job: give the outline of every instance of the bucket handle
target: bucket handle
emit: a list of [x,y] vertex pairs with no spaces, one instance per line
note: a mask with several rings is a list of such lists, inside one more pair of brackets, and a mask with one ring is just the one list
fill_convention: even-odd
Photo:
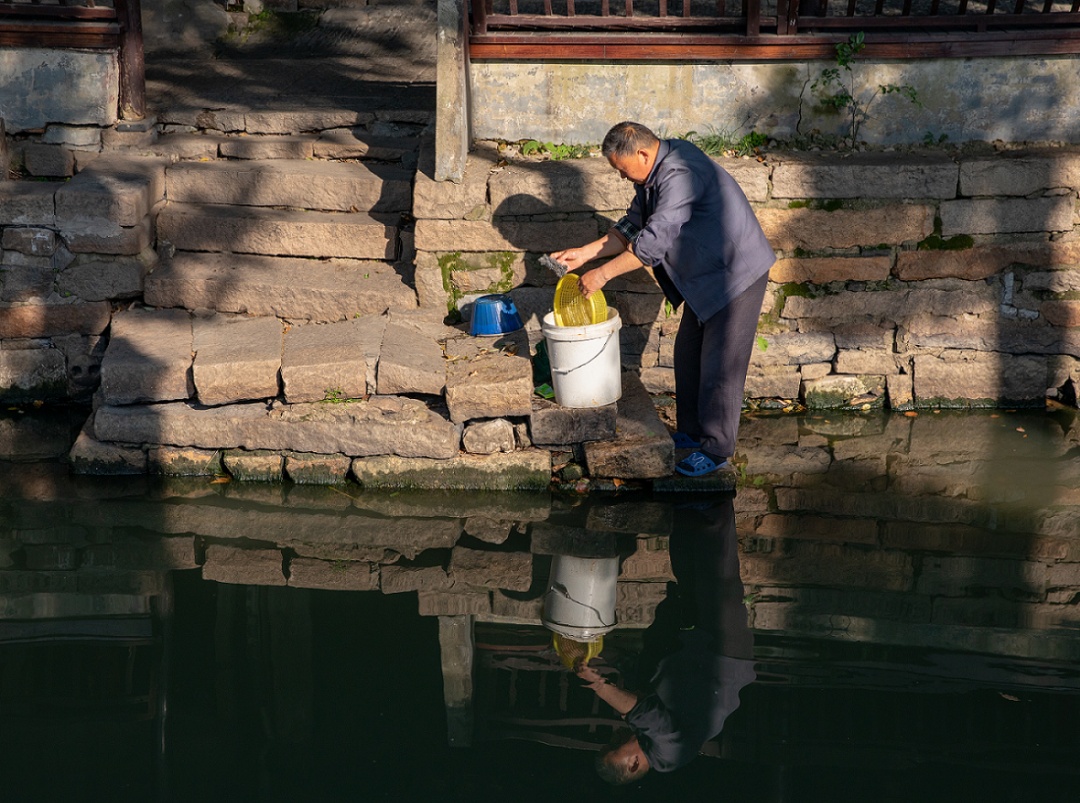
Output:
[[[593,606],[578,600],[571,596],[565,585],[556,582],[549,585],[548,593],[557,593],[571,603],[594,613],[596,617],[600,622],[601,627],[615,626],[616,622],[609,623],[605,621],[604,617],[598,609]],[[574,626],[569,623],[555,622],[552,620],[554,624],[566,626]]]
[[598,351],[586,361],[568,369],[559,369],[552,366],[553,373],[564,375],[569,374],[588,365],[600,357],[604,352],[607,347],[610,340],[616,333],[613,332],[608,335]]

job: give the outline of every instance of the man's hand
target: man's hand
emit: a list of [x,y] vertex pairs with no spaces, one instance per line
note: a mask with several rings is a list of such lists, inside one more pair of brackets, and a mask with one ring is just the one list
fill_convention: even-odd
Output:
[[593,668],[583,661],[580,660],[575,663],[574,670],[576,675],[585,682],[587,687],[595,691],[600,686],[604,685],[606,682],[600,674]]
[[582,274],[580,280],[580,289],[587,300],[594,293],[600,290],[606,285],[608,280],[604,272],[604,268],[600,267],[588,271]]
[[575,271],[596,257],[585,248],[572,248],[552,253],[550,257],[566,265],[569,271]]

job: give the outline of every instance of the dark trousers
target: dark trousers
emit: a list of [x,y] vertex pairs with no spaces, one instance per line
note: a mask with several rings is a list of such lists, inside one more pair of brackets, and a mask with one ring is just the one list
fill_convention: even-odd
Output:
[[725,459],[733,456],[743,402],[746,376],[768,278],[767,273],[707,321],[702,322],[685,306],[674,348],[677,423],[679,431],[701,440],[703,450],[715,457]]

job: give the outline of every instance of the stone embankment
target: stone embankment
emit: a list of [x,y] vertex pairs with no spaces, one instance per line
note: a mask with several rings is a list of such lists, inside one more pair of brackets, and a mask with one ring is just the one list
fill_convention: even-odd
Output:
[[[0,393],[10,402],[94,397],[94,413],[71,456],[80,471],[229,473],[254,479],[338,482],[350,476],[368,486],[546,487],[552,469],[573,460],[593,478],[668,481],[675,453],[648,395],[673,391],[673,339],[679,320],[645,270],[613,281],[604,291],[622,318],[623,399],[609,408],[582,412],[561,408],[534,396],[533,355],[556,278],[536,263],[541,253],[593,239],[622,213],[632,190],[599,158],[555,162],[508,159],[494,146],[478,145],[460,185],[432,181],[427,110],[407,108],[366,112],[322,108],[297,112],[191,109],[170,114],[150,133],[110,132],[102,153],[24,142],[16,156],[34,176],[65,181],[1,181]],[[962,153],[770,154],[767,159],[723,159],[748,195],[780,257],[771,276],[746,390],[752,407],[860,410],[1043,404],[1047,395],[1074,406],[1080,384],[1080,240],[1077,225],[1080,158],[1073,149],[995,151],[985,148]],[[502,339],[472,339],[463,324],[448,324],[476,295],[509,292],[527,324],[523,331]]]
[[[359,126],[355,113],[255,114],[202,113],[188,122],[197,130],[129,137],[118,152],[91,155],[67,183],[7,182],[1,186],[21,207],[7,207],[4,234],[13,265],[34,264],[42,276],[32,289],[5,281],[5,354],[30,365],[8,382],[14,401],[48,397],[52,381],[70,396],[96,389],[93,412],[70,457],[77,471],[92,473],[230,474],[241,479],[330,484],[353,478],[368,487],[546,488],[551,481],[552,451],[574,453],[592,478],[655,479],[671,475],[675,450],[636,374],[625,375],[623,402],[595,410],[566,410],[535,395],[531,354],[540,333],[534,329],[499,338],[472,338],[465,327],[445,325],[446,306],[421,308],[414,288],[410,222],[415,162],[428,113],[407,109],[380,113],[374,132],[395,128],[398,136],[382,136]],[[77,333],[89,364],[84,374],[58,348]]]

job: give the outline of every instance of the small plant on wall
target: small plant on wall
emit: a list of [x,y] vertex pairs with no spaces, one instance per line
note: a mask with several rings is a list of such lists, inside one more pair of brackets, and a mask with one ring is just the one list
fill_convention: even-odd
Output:
[[836,45],[835,67],[826,68],[810,86],[825,110],[849,116],[849,135],[852,148],[857,143],[861,127],[871,118],[870,109],[883,95],[899,94],[917,106],[922,106],[915,88],[909,85],[881,84],[869,94],[856,95],[855,80],[851,65],[865,46],[864,33],[860,32],[850,36],[847,42],[841,42]]

